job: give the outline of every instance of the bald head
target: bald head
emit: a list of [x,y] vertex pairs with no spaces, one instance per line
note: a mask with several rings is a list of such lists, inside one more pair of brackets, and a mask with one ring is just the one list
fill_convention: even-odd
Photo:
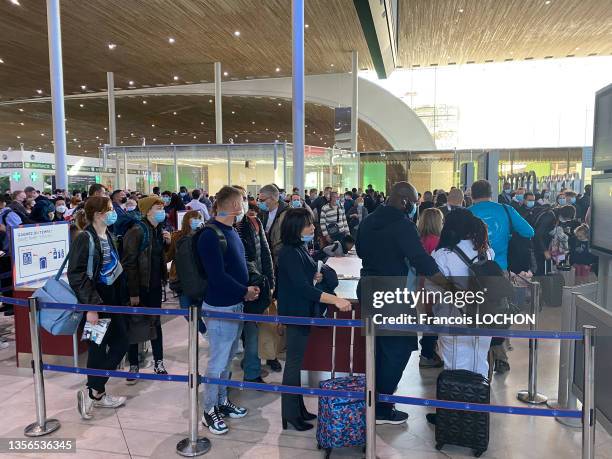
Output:
[[391,190],[388,201],[387,205],[401,209],[405,209],[408,202],[416,203],[418,200],[418,193],[416,189],[413,185],[408,182],[402,181],[394,184]]

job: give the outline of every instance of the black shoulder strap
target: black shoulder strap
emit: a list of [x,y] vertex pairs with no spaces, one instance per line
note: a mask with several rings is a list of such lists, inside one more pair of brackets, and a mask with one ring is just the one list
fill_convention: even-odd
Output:
[[510,234],[514,233],[514,230],[512,220],[508,209],[507,208],[507,204],[502,204],[503,207],[508,219],[509,223],[510,230]]
[[469,268],[473,264],[474,260],[478,258],[478,256],[473,259],[470,259],[465,253],[465,252],[456,245],[452,248],[452,252],[455,253]]
[[339,223],[339,215],[340,211],[339,213],[340,208],[341,207],[337,206],[337,223]]
[[204,228],[209,228],[213,230],[216,234],[219,240],[219,241],[223,255],[226,253],[228,244],[227,241],[226,237],[222,230],[216,225],[212,223],[209,223],[204,226]]

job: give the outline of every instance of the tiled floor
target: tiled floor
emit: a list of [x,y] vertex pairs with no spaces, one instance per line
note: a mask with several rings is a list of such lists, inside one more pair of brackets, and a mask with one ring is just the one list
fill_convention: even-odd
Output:
[[[116,410],[96,410],[94,420],[82,421],[75,410],[76,392],[83,384],[83,378],[77,375],[48,372],[44,374],[48,417],[60,419],[62,426],[52,437],[77,438],[77,453],[65,457],[96,459],[139,457],[166,458],[178,457],[175,451],[176,443],[187,435],[188,425],[187,389],[185,383],[141,381],[135,386],[126,386],[123,380],[110,380],[108,392],[129,396],[126,405]],[[233,392],[232,398],[249,408],[250,414],[242,420],[229,420],[230,433],[218,438],[201,429],[201,433],[212,439],[212,449],[207,456],[216,459],[234,458],[263,459],[283,458],[290,459],[322,458],[323,454],[317,450],[313,432],[282,431],[280,423],[280,400],[277,394],[257,392]],[[502,459],[535,458],[571,459],[580,457],[581,430],[570,429],[549,418],[537,418],[513,415],[491,415],[491,442],[484,457]],[[433,429],[425,420],[426,408],[403,406],[410,414],[409,423],[403,426],[378,427],[377,454],[379,458],[416,458],[420,459],[472,457],[469,450],[450,446],[439,452],[434,449]],[[0,351],[0,437],[23,437],[23,427],[35,420],[34,396],[31,371],[26,368],[15,368],[14,342],[9,349]],[[512,370],[508,375],[494,378],[492,385],[492,402],[498,404],[518,404],[515,393],[527,385],[527,341],[512,340],[514,348],[510,355]],[[166,366],[171,374],[185,374],[187,369],[187,322],[179,316],[164,323]],[[437,370],[418,371],[417,359],[413,356],[401,382],[398,394],[434,398]],[[540,343],[540,361],[539,384],[540,391],[551,397],[555,397],[558,362],[558,342],[546,341]],[[596,458],[612,458],[612,438],[602,429],[598,427]],[[541,322],[552,329],[558,320],[558,310],[546,310]],[[360,449],[334,450],[332,457],[363,457]],[[41,458],[40,454],[0,454],[1,458]],[[316,398],[309,398],[306,405],[316,413]],[[280,381],[281,373],[270,373],[268,381]],[[202,346],[201,365],[205,366],[206,342]],[[235,360],[234,378],[241,377],[239,366]],[[0,330],[8,320],[0,317]],[[52,454],[51,458],[62,458],[63,454]]]

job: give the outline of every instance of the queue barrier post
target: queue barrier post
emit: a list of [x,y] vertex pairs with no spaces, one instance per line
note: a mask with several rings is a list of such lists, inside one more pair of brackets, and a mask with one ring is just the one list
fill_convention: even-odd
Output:
[[30,297],[28,300],[32,358],[32,364],[35,394],[36,418],[37,421],[25,427],[24,431],[24,435],[28,437],[37,437],[49,434],[59,429],[61,425],[57,419],[46,419],[46,409],[44,385],[44,381],[42,369],[42,355],[40,341],[38,318],[38,302],[36,298]]
[[375,414],[376,402],[375,379],[375,334],[374,325],[370,316],[365,319],[365,346],[366,368],[366,444],[365,459],[376,459],[376,421]]
[[189,436],[177,443],[176,450],[179,455],[186,457],[196,457],[207,453],[211,448],[211,443],[209,439],[198,435],[198,425],[199,421],[198,410],[199,406],[198,401],[199,369],[198,324],[199,316],[198,307],[192,304],[189,309],[189,325],[188,348],[189,371],[188,373],[189,395]]
[[589,325],[583,325],[584,341],[584,371],[583,394],[582,421],[582,459],[594,459],[595,451],[595,431],[596,423],[595,400],[595,333],[596,327]]
[[[538,343],[538,339],[534,338],[529,338],[529,356],[528,379],[528,390],[519,391],[517,395],[518,400],[525,403],[537,405],[546,403],[548,399],[545,395],[538,393],[537,388]],[[531,331],[537,330],[540,306],[540,282],[530,282],[532,289],[530,312],[535,319],[530,326]]]

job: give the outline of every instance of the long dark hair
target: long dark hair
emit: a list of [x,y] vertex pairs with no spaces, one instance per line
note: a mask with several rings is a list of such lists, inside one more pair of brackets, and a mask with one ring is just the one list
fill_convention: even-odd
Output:
[[176,193],[172,193],[171,196],[170,204],[169,204],[168,208],[173,209],[178,211],[181,210],[185,210],[185,206],[180,196]]
[[469,210],[462,208],[458,208],[447,214],[440,236],[440,240],[437,249],[451,249],[455,246],[462,240],[472,240],[474,249],[480,254],[484,254],[488,250],[489,246],[487,227],[483,220],[473,215]]
[[291,208],[285,212],[282,224],[281,225],[281,240],[284,245],[301,246],[303,243],[301,239],[302,232],[306,226],[313,224],[313,218],[311,212],[305,208]]

